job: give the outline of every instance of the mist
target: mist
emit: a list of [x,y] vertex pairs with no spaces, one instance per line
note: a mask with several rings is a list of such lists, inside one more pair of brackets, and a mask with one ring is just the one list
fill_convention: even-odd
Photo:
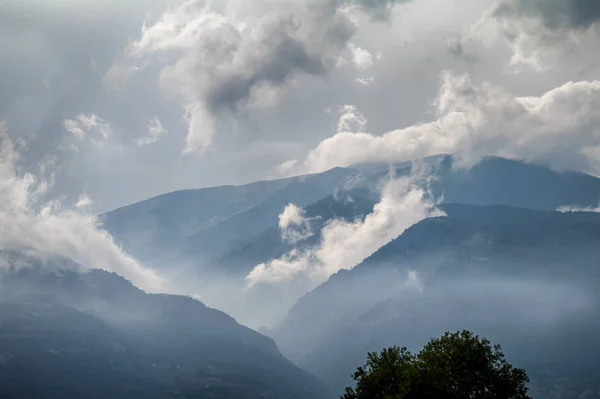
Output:
[[102,228],[96,216],[88,213],[84,206],[76,207],[63,207],[59,199],[47,199],[46,195],[53,183],[54,170],[51,160],[41,163],[35,174],[23,171],[19,163],[22,152],[26,150],[26,142],[14,142],[10,135],[6,124],[0,122],[0,247],[4,249],[34,248],[43,251],[68,257],[87,268],[95,268],[118,272],[141,287],[151,291],[160,291],[163,280],[153,271],[146,268],[116,245],[111,235]]
[[[285,322],[274,329],[273,336],[284,354],[311,372],[318,373],[328,385],[340,391],[351,383],[350,375],[357,365],[363,364],[366,352],[374,352],[393,345],[404,346],[415,353],[431,339],[446,332],[467,329],[502,345],[508,360],[518,367],[529,367],[535,379],[548,370],[584,370],[589,361],[589,350],[600,344],[600,339],[590,332],[597,326],[600,303],[592,285],[579,281],[481,273],[475,277],[458,273],[441,278],[438,272],[427,270],[385,269],[379,270],[373,268],[369,273],[350,278],[342,273],[337,280],[314,292],[312,298],[304,298],[293,308]],[[430,259],[420,265],[430,265]]]

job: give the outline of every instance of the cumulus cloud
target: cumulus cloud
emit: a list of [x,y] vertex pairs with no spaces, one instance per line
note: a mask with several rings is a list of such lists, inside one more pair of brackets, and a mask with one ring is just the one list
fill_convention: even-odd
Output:
[[90,207],[93,203],[92,199],[86,194],[81,194],[76,203],[76,207],[79,209],[86,209]]
[[577,51],[588,52],[600,44],[600,3],[594,0],[500,0],[469,31],[464,40],[454,43],[452,50],[460,50],[461,55],[469,54],[462,51],[472,46],[462,46],[469,41],[481,41],[488,46],[499,39],[508,45],[513,53],[509,64],[514,72],[520,72],[524,67],[540,72],[550,69],[561,57]]
[[363,131],[367,123],[367,120],[361,112],[357,108],[355,105],[345,105],[340,108],[341,115],[338,121],[337,128],[337,133],[350,132],[359,132]]
[[361,78],[359,78],[355,79],[355,82],[363,86],[368,86],[372,84],[374,81],[375,79],[372,75],[371,77]]
[[286,241],[292,244],[310,237],[314,235],[311,226],[311,218],[306,217],[304,210],[295,204],[289,203],[278,217],[279,220],[278,225],[280,230],[281,238]]
[[65,209],[58,200],[47,202],[41,202],[36,194],[45,183],[40,177],[27,173],[22,173],[19,167],[19,148],[9,135],[6,124],[0,124],[0,248],[5,249],[33,248],[66,256],[86,267],[103,269],[115,272],[130,280],[141,288],[151,291],[161,290],[163,280],[153,272],[141,266],[137,261],[126,254],[106,231],[101,229],[98,218],[85,212],[83,208],[90,200],[83,196],[78,203],[78,209]]
[[169,133],[168,132],[163,125],[157,116],[154,116],[148,123],[148,131],[146,135],[135,140],[134,143],[139,147],[145,146],[156,142],[162,137]]
[[249,287],[264,284],[286,283],[295,278],[309,277],[315,285],[324,281],[333,274],[342,269],[351,269],[363,260],[393,239],[399,236],[410,226],[428,217],[442,216],[443,212],[437,209],[435,204],[428,194],[422,172],[415,172],[410,177],[392,178],[382,186],[380,201],[374,207],[373,211],[363,219],[348,221],[341,219],[335,219],[327,223],[321,231],[319,244],[309,249],[295,249],[282,257],[256,266],[245,279]]
[[254,106],[275,105],[297,78],[305,76],[325,76],[340,65],[340,60],[349,55],[350,61],[360,69],[368,68],[373,62],[373,57],[369,52],[350,41],[356,34],[358,27],[355,15],[360,12],[377,19],[385,17],[396,1],[368,1],[350,2],[338,0],[318,0],[283,2],[266,0],[250,5],[241,2],[229,1],[219,4],[198,0],[191,0],[165,12],[156,22],[143,26],[140,38],[127,47],[125,55],[115,62],[105,77],[105,83],[110,86],[125,80],[138,70],[160,58],[164,67],[160,75],[159,82],[164,91],[183,102],[189,127],[186,148],[187,152],[204,151],[212,142],[217,121],[226,116],[236,115]]
[[373,65],[373,58],[374,58],[370,52],[360,47],[355,44],[350,42],[348,45],[348,49],[350,50],[352,57],[352,61],[355,66],[360,70],[365,70],[369,68]]
[[63,125],[66,131],[70,133],[74,136],[79,139],[89,138],[93,142],[100,142],[100,140],[105,140],[112,136],[112,129],[110,124],[96,114],[80,114],[74,119],[68,119],[63,122]]
[[368,162],[380,162],[387,163],[405,161],[432,155],[447,153],[455,154],[463,166],[470,166],[486,156],[491,155],[546,163],[560,169],[578,169],[600,175],[600,81],[568,82],[539,96],[519,97],[498,86],[488,83],[475,84],[467,75],[444,73],[435,108],[437,119],[378,135],[356,131],[357,127],[363,128],[367,120],[359,118],[360,123],[347,123],[356,120],[357,110],[352,108],[341,118],[337,134],[324,140],[301,161],[296,163],[297,171],[316,172],[336,167]]

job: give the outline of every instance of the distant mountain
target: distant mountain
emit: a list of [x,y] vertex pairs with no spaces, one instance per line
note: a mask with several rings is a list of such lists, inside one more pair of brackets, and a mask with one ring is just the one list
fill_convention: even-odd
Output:
[[46,254],[42,256],[34,250],[5,251],[0,253],[0,398],[40,397],[49,398],[128,398],[133,397],[156,398],[185,397],[228,398],[329,398],[327,391],[318,380],[295,366],[280,354],[272,339],[240,325],[232,318],[193,299],[179,296],[146,294],[115,274],[99,270],[85,270],[67,259]]
[[203,290],[219,308],[235,316],[240,322],[257,327],[256,320],[271,325],[279,322],[298,297],[294,290],[298,289],[303,293],[306,289],[288,286],[284,289],[267,285],[260,285],[247,289],[244,277],[257,265],[282,256],[295,248],[300,249],[309,248],[319,243],[321,230],[325,224],[335,219],[353,220],[364,217],[371,212],[377,200],[376,194],[366,189],[354,189],[329,196],[305,208],[305,217],[309,220],[310,230],[315,234],[293,243],[282,239],[278,226],[273,226],[260,233],[247,243],[216,260],[213,272],[203,272],[203,278],[214,282],[215,288]]
[[[320,174],[254,183],[243,186],[230,186],[175,192],[125,207],[103,215],[104,225],[124,249],[141,260],[145,266],[157,269],[166,274],[182,291],[198,295],[211,306],[224,310],[243,323],[251,326],[272,325],[280,320],[297,296],[296,292],[267,286],[246,290],[244,278],[256,265],[275,259],[295,248],[309,247],[319,242],[321,227],[335,218],[350,220],[364,217],[379,200],[378,192],[382,179],[387,179],[392,168],[398,177],[411,172],[411,162],[393,165],[373,164],[334,169]],[[539,165],[491,157],[468,169],[461,169],[450,156],[435,156],[422,160],[431,167],[433,179],[430,184],[433,197],[447,203],[458,203],[478,205],[504,205],[541,210],[553,210],[561,206],[596,207],[600,198],[600,179],[577,172],[559,172]],[[292,245],[281,238],[277,224],[279,215],[290,202],[300,206],[311,220],[314,235]],[[295,290],[304,291],[300,284]]]
[[293,243],[287,242],[281,238],[281,233],[277,225],[273,225],[258,234],[238,248],[233,250],[217,260],[218,269],[229,271],[233,274],[238,273],[240,277],[244,277],[251,269],[255,265],[280,257],[294,248],[311,247],[320,241],[320,232],[325,225],[332,220],[339,219],[350,221],[363,218],[373,211],[373,207],[378,201],[378,195],[374,192],[365,188],[342,190],[336,194],[330,195],[304,208],[305,216],[310,222],[310,228],[313,233],[311,236]]
[[[227,311],[244,323],[251,323],[256,319],[270,325],[278,321],[285,307],[290,305],[289,290],[283,292],[268,286],[256,287],[249,291],[245,290],[243,278],[257,265],[280,257],[293,249],[309,248],[319,243],[321,227],[335,218],[350,220],[362,218],[372,211],[373,207],[379,200],[376,188],[382,179],[388,178],[388,168],[382,165],[371,165],[360,170],[364,176],[358,188],[331,195],[304,208],[306,217],[310,219],[313,236],[292,245],[282,239],[274,218],[270,227],[251,238],[247,242],[214,261],[211,274],[203,273],[202,278],[224,287],[210,296],[211,303]],[[426,160],[433,166],[436,178],[430,183],[434,198],[443,199],[443,203],[456,202],[479,205],[506,205],[543,210],[553,210],[565,204],[584,207],[599,203],[600,198],[600,179],[576,172],[557,172],[541,166],[497,158],[488,158],[468,170],[453,167],[451,157],[439,157]],[[400,176],[410,174],[410,165],[396,165],[396,175]],[[212,293],[206,287],[203,292]]]
[[307,206],[340,190],[350,188],[360,180],[361,171],[350,168],[336,168],[320,174],[253,183],[242,186],[227,186],[175,192],[150,199],[115,210],[102,216],[104,226],[129,253],[158,268],[167,267],[175,262],[190,262],[195,268],[211,267],[213,260],[242,245],[275,223],[279,214],[288,203],[292,202],[301,207]]
[[[373,196],[381,180],[389,174],[390,166],[399,176],[410,173],[410,162],[394,165],[358,165],[352,168],[336,168],[320,174],[254,183],[243,186],[227,186],[170,193],[118,209],[102,216],[104,226],[128,252],[154,268],[203,270],[217,273],[241,268],[238,273],[245,273],[254,266],[251,261],[241,265],[237,260],[243,255],[253,252],[252,261],[279,254],[280,238],[275,234],[278,216],[287,204],[293,203],[303,208],[323,206],[317,203],[325,199],[331,210],[329,217],[339,213],[351,218],[342,202],[330,203],[336,193],[357,189],[371,192],[365,199],[377,201]],[[505,205],[542,210],[553,210],[564,205],[597,207],[600,199],[600,179],[578,172],[558,172],[543,166],[493,157],[487,158],[469,169],[459,169],[449,155],[425,158],[425,163],[431,165],[435,179],[431,184],[433,195],[447,203],[458,203],[478,205]],[[231,260],[231,265],[224,265],[223,260]],[[333,208],[340,207],[339,212]]]
[[[368,215],[379,200],[378,188],[392,168],[398,177],[411,173],[411,163],[391,165],[374,164],[334,169],[320,174],[234,186],[182,191],[146,200],[102,215],[104,226],[124,249],[171,279],[183,291],[199,295],[203,301],[236,317],[242,323],[258,327],[273,340],[241,325],[226,314],[187,297],[145,294],[117,275],[97,270],[85,271],[70,260],[32,250],[0,251],[0,397],[34,397],[43,392],[51,397],[100,397],[329,398],[325,386],[290,362],[278,350],[326,383],[331,393],[340,394],[355,367],[363,363],[367,352],[398,343],[415,349],[446,330],[468,328],[504,345],[510,361],[529,370],[537,397],[561,398],[600,397],[600,374],[595,372],[595,360],[600,354],[600,262],[600,214],[555,212],[560,206],[597,207],[600,199],[600,179],[577,172],[560,172],[538,165],[490,157],[469,169],[460,169],[449,156],[437,156],[423,160],[432,167],[431,194],[448,216],[422,220],[348,271],[341,271],[293,305],[306,288],[300,278],[287,286],[263,285],[247,290],[244,277],[257,265],[280,257],[293,249],[304,249],[319,244],[321,228],[335,219],[358,220]],[[290,202],[302,208],[313,233],[292,244],[282,239],[277,222],[279,215]]]
[[[460,204],[442,205],[448,217],[427,219],[415,225],[350,271],[340,271],[325,283],[299,300],[283,323],[270,332],[284,353],[298,364],[317,375],[337,393],[351,382],[350,375],[357,365],[363,362],[366,353],[392,345],[406,345],[414,349],[447,330],[467,328],[503,344],[511,360],[528,368],[540,397],[580,397],[587,388],[600,389],[595,363],[600,351],[600,299],[597,294],[600,280],[600,214],[539,211],[501,206],[476,206]],[[589,397],[600,397],[600,390],[588,393]],[[559,388],[564,396],[553,396]]]
[[545,166],[494,157],[488,157],[469,169],[463,169],[456,167],[452,157],[446,157],[440,165],[438,174],[439,178],[431,184],[436,197],[443,195],[444,203],[457,203],[477,205],[503,205],[540,210],[555,210],[562,205],[572,205],[582,207],[592,206],[597,207],[600,200],[600,179],[577,171],[555,171]]

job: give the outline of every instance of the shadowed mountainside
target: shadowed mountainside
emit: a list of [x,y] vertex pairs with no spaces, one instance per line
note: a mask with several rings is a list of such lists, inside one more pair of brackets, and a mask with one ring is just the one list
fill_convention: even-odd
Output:
[[0,396],[10,398],[29,397],[66,398],[134,397],[157,398],[176,397],[247,398],[329,398],[326,390],[318,380],[298,368],[282,356],[271,339],[240,325],[232,318],[193,299],[179,296],[146,294],[115,274],[99,270],[85,270],[63,258],[41,259],[33,250],[23,251],[2,251],[4,266],[0,274],[0,317],[2,328],[0,336]]
[[589,351],[599,347],[600,325],[598,321],[600,305],[596,292],[600,281],[600,214],[546,212],[500,206],[476,206],[449,204],[442,206],[449,216],[424,220],[411,228],[350,271],[341,271],[298,301],[282,324],[270,332],[285,355],[322,378],[336,393],[350,382],[350,374],[366,352],[392,345],[418,346],[446,330],[468,328],[506,344],[507,353],[531,368],[537,383],[547,375],[571,380],[586,376],[592,381],[597,376],[589,375],[592,358]]

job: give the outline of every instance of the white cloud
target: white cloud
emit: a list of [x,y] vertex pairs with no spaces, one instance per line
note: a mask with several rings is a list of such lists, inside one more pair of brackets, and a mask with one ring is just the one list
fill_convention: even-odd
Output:
[[589,212],[600,213],[600,204],[597,208],[589,207],[568,206],[562,206],[557,209],[558,212],[568,213],[569,212]]
[[246,278],[249,288],[261,284],[271,284],[286,283],[295,278],[308,277],[317,285],[339,270],[352,268],[387,243],[400,235],[409,227],[426,218],[443,215],[429,197],[423,185],[423,181],[420,173],[416,173],[408,177],[392,178],[382,186],[380,202],[375,205],[373,211],[362,220],[348,221],[336,219],[328,223],[321,231],[319,244],[312,248],[300,250],[296,249],[280,258],[256,266]]
[[392,2],[359,2],[351,7],[342,0],[318,0],[283,2],[265,0],[248,6],[245,2],[227,1],[219,4],[196,0],[191,0],[165,12],[156,22],[143,26],[140,37],[126,49],[126,54],[115,62],[105,77],[107,86],[118,86],[137,71],[154,62],[164,65],[158,81],[165,92],[181,101],[185,110],[189,128],[185,152],[203,152],[211,143],[215,133],[215,124],[219,120],[256,107],[276,107],[297,79],[309,76],[323,77],[336,68],[349,49],[354,66],[364,70],[373,64],[373,55],[349,41],[359,29],[355,17],[357,13],[378,19],[390,12]]
[[[163,280],[153,272],[143,267],[119,248],[109,233],[101,229],[99,221],[96,216],[85,213],[83,209],[72,210],[63,208],[58,200],[47,202],[39,202],[36,194],[45,182],[38,177],[27,173],[21,173],[18,164],[20,156],[15,145],[9,135],[5,123],[0,126],[0,248],[9,249],[29,247],[66,256],[86,267],[103,269],[116,272],[128,279],[141,288],[151,291],[161,290]],[[78,204],[83,205],[91,200],[82,197]]]
[[340,109],[341,115],[339,118],[337,126],[337,133],[350,132],[359,132],[363,131],[367,123],[367,119],[358,110],[356,106],[352,105],[343,105]]
[[276,167],[276,171],[279,176],[286,176],[295,169],[298,162],[298,160],[294,159],[292,160],[286,161],[280,164]]
[[186,144],[184,153],[189,154],[205,151],[212,143],[215,133],[215,122],[213,116],[205,107],[202,103],[188,105],[185,115],[185,120],[187,121],[188,131],[186,138]]
[[135,140],[134,143],[139,147],[155,143],[162,137],[169,133],[166,130],[156,115],[148,121],[148,131],[146,135]]
[[285,254],[281,258],[272,260],[266,263],[260,264],[254,267],[252,271],[245,278],[249,288],[262,284],[279,284],[291,281],[301,275],[306,274],[311,274],[318,265],[315,264],[317,261],[310,252],[295,249]]
[[79,209],[83,210],[87,209],[92,206],[93,202],[90,197],[86,194],[81,194],[76,203],[76,207]]
[[363,86],[368,86],[372,84],[374,81],[375,79],[372,75],[371,77],[361,78],[359,78],[355,79],[355,82]]
[[466,167],[477,162],[483,157],[491,155],[543,162],[558,168],[578,169],[600,175],[600,81],[569,82],[538,96],[518,97],[500,87],[488,83],[474,84],[468,76],[444,73],[436,104],[437,119],[431,122],[423,123],[392,131],[379,136],[370,133],[352,132],[347,120],[352,121],[355,126],[362,127],[367,120],[358,117],[359,123],[354,123],[360,113],[354,108],[348,108],[337,134],[324,140],[308,154],[304,162],[298,162],[296,171],[317,172],[340,166],[346,166],[366,162],[400,162],[443,153],[455,153]]
[[278,217],[279,220],[278,225],[280,230],[281,238],[286,241],[292,244],[310,237],[314,235],[310,223],[313,218],[306,217],[304,210],[295,204],[289,203]]
[[304,214],[304,210],[298,206],[291,203],[286,206],[282,212],[278,217],[279,221],[278,225],[281,230],[285,230],[293,226],[301,226],[306,223],[306,219]]
[[355,66],[360,70],[365,70],[371,67],[374,63],[372,54],[368,51],[360,47],[355,44],[350,42],[348,45],[348,49],[350,50],[352,57],[352,61]]
[[86,114],[80,114],[74,119],[68,119],[63,122],[64,129],[79,139],[90,138],[90,140],[97,142],[99,138],[105,140],[112,136],[112,130],[110,124],[95,114],[84,115]]
[[405,283],[405,286],[413,289],[419,293],[422,293],[424,288],[422,280],[418,272],[414,270],[411,270],[407,272],[407,279]]

